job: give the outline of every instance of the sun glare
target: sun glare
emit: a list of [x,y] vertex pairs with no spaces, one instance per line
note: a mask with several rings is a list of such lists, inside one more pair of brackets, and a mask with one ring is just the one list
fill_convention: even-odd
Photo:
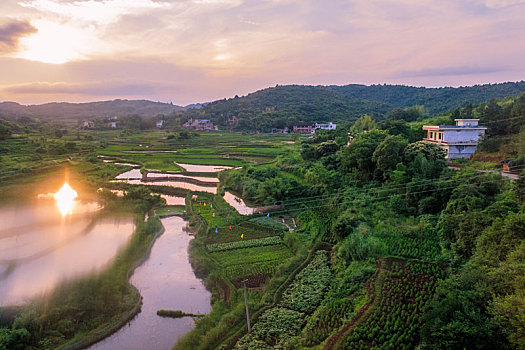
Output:
[[31,24],[39,30],[34,34],[20,39],[20,51],[17,55],[17,57],[45,63],[58,64],[65,63],[77,59],[82,59],[87,48],[92,48],[94,43],[93,34],[89,29],[84,29],[73,26],[69,24],[62,24],[44,20],[35,21]]
[[53,195],[56,201],[56,203],[58,208],[63,217],[71,213],[75,205],[75,200],[78,196],[77,192],[70,187],[68,183],[65,183],[61,189]]

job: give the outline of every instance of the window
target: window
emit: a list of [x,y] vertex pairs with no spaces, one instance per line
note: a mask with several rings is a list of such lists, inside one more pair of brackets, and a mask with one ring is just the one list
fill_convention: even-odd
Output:
[[443,133],[439,133],[438,136],[439,140],[442,140],[443,138]]
[[432,139],[433,137],[433,132],[429,132],[429,139]]

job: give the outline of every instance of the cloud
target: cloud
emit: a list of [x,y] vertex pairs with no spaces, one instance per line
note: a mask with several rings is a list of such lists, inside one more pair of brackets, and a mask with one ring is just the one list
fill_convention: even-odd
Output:
[[129,14],[156,9],[168,8],[172,5],[164,1],[142,0],[106,0],[102,1],[90,0],[67,2],[56,0],[29,0],[31,1],[19,2],[19,5],[26,8],[32,8],[41,12],[60,16],[66,20],[104,24],[113,23],[123,16]]
[[4,93],[22,95],[64,95],[103,96],[148,96],[159,94],[167,90],[174,91],[180,90],[181,86],[179,85],[155,81],[100,81],[96,82],[70,83],[61,82],[55,83],[40,82],[23,84],[6,87],[3,89]]
[[503,8],[515,5],[524,4],[525,4],[525,0],[485,0],[485,5],[489,8],[496,9]]
[[0,25],[0,53],[7,53],[11,52],[16,51],[20,38],[34,33],[38,30],[28,22],[20,21],[12,21],[2,25]]

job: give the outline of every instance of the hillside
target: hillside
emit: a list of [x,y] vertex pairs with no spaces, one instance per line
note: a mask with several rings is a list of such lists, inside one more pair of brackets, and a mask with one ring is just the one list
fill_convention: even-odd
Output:
[[220,125],[227,125],[227,117],[235,115],[239,118],[238,129],[254,129],[266,131],[274,127],[280,128],[303,122],[318,122],[322,121],[351,122],[364,114],[371,114],[380,120],[390,111],[396,108],[403,108],[418,105],[424,106],[427,114],[431,115],[464,106],[469,103],[479,103],[486,102],[493,98],[502,98],[506,96],[516,96],[525,91],[525,81],[515,83],[489,84],[455,88],[450,87],[440,88],[430,88],[395,85],[379,85],[311,86],[290,85],[267,88],[244,96],[216,101],[196,110],[186,111],[186,117],[211,119]]
[[324,87],[292,85],[288,86],[278,86],[257,91],[242,97],[220,100],[209,104],[198,110],[187,111],[188,116],[210,119],[222,125],[226,125],[227,117],[235,115],[239,118],[239,128],[265,130],[274,127],[280,128],[298,123],[309,123],[319,121],[354,121],[360,116],[367,113],[380,117],[389,111],[392,107],[383,103],[349,98],[338,92]]
[[106,101],[86,103],[50,103],[46,104],[25,106],[14,102],[6,102],[0,103],[0,116],[15,117],[28,117],[61,120],[74,120],[88,118],[118,116],[139,115],[145,117],[152,117],[161,114],[169,114],[179,111],[184,110],[184,107],[163,103],[144,100],[115,100],[111,101]]
[[477,103],[486,102],[493,98],[500,99],[507,96],[516,96],[525,91],[525,81],[520,81],[515,83],[511,82],[496,84],[489,84],[455,88],[451,87],[435,88],[415,87],[399,85],[373,85],[369,86],[353,84],[342,86],[329,86],[328,88],[343,95],[348,98],[373,101],[389,105],[398,108],[402,108],[417,105],[424,106],[427,113],[432,114],[440,113],[454,108],[463,107],[469,103]]

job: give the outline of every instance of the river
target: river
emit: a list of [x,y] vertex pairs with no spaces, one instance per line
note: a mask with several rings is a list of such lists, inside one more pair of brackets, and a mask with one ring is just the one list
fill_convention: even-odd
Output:
[[211,294],[204,286],[201,280],[196,277],[189,262],[188,246],[192,238],[185,230],[186,221],[179,217],[161,219],[166,231],[157,240],[153,246],[148,260],[136,269],[130,281],[140,292],[143,298],[142,310],[130,323],[111,336],[94,345],[90,349],[113,349],[117,350],[148,349],[171,349],[178,339],[195,327],[192,318],[188,317],[177,319],[165,318],[157,316],[156,312],[161,309],[172,310],[181,310],[188,313],[199,314],[209,313],[211,309]]

